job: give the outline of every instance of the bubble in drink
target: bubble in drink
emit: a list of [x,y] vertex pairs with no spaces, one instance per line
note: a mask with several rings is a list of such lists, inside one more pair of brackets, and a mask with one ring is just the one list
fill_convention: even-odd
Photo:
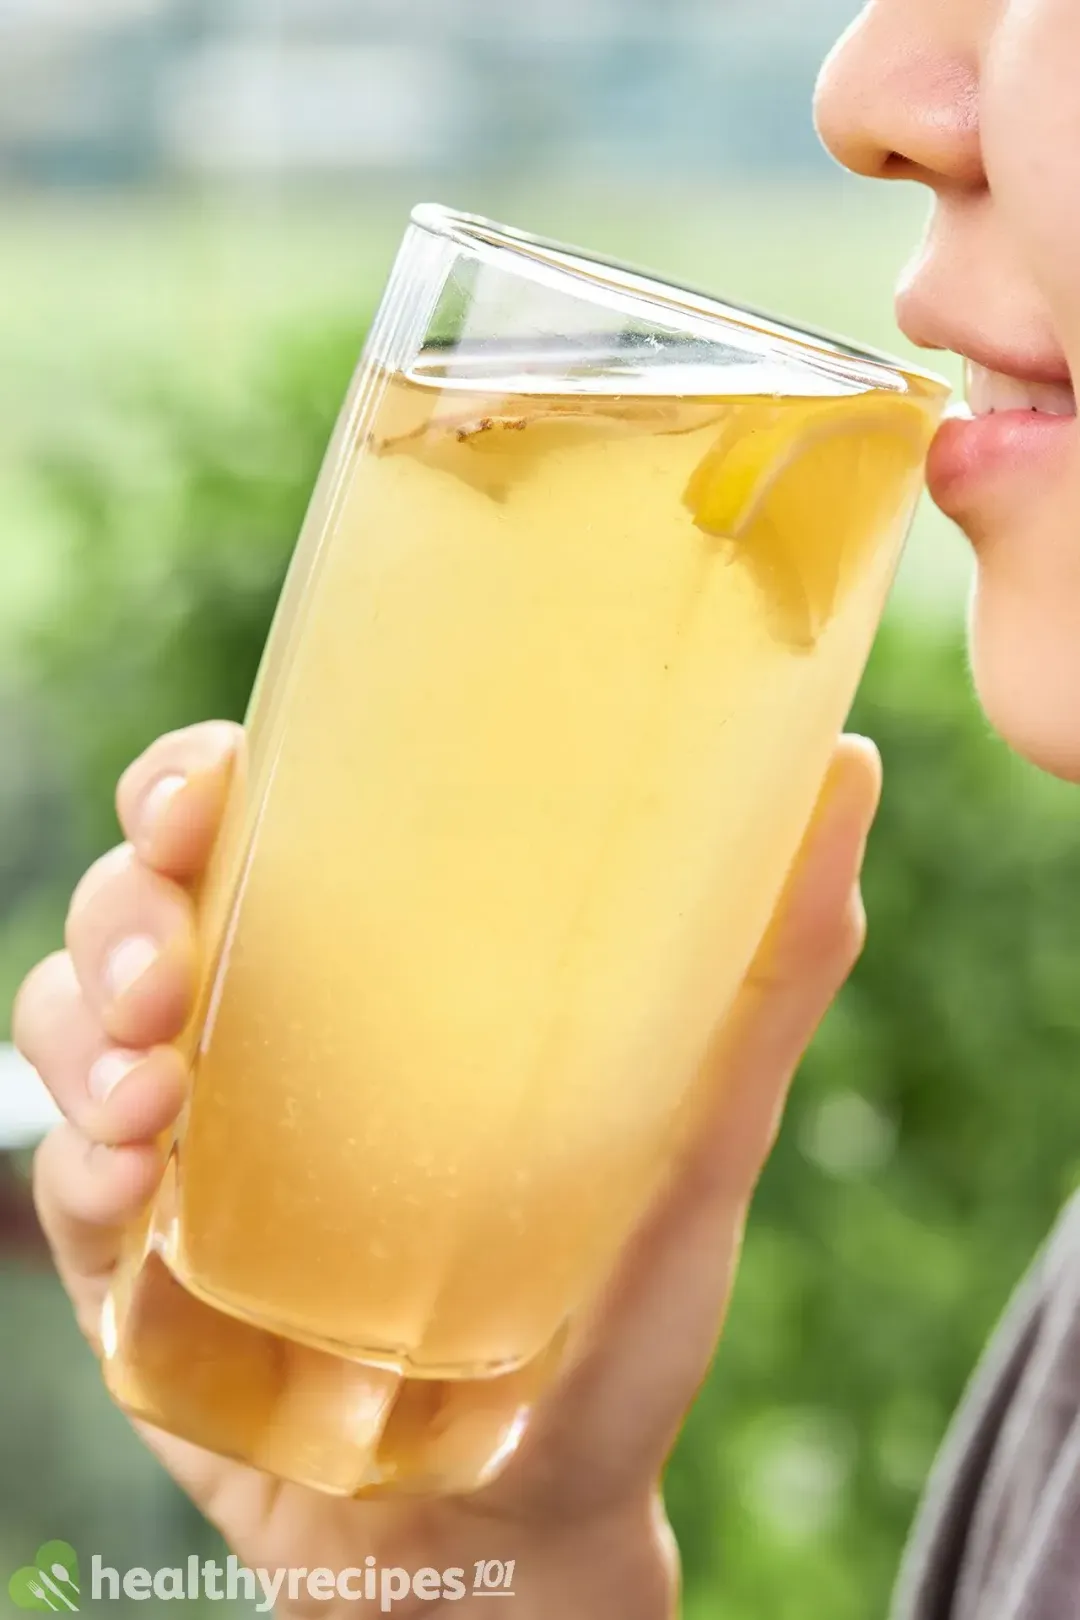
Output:
[[[109,1382],[128,1407],[224,1451],[343,1493],[386,1482],[477,1483],[518,1433],[521,1411],[554,1368],[564,1328],[602,1283],[626,1234],[659,1185],[709,1075],[710,1053],[767,926],[867,652],[918,491],[938,397],[873,391],[719,397],[670,381],[550,393],[536,376],[461,379],[434,350],[404,374],[383,374],[305,552],[310,568],[290,585],[260,685],[222,853],[204,900],[209,964],[187,1116],[168,1186],[117,1299]],[[255,1368],[242,1403],[226,1399],[237,1377],[190,1381],[199,1343],[213,1344],[218,1367]],[[153,1337],[153,1297],[168,1300],[169,1344]]]

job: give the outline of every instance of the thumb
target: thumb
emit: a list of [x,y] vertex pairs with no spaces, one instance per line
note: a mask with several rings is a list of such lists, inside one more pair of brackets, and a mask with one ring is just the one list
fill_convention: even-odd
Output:
[[812,818],[773,919],[746,980],[745,992],[752,995],[800,978],[816,964],[829,976],[821,956],[841,965],[841,984],[858,958],[866,938],[859,886],[867,842],[881,799],[883,766],[876,746],[870,739],[846,734],[835,749]]
[[732,1288],[748,1205],[772,1144],[792,1076],[822,1018],[861,953],[866,925],[858,886],[866,843],[881,794],[881,766],[876,747],[862,738],[846,737],[836,749],[812,821],[774,921],[708,1063],[696,1124],[665,1188],[641,1224],[576,1342],[571,1362],[550,1402],[541,1407],[526,1446],[545,1449],[544,1477],[557,1483],[562,1504],[649,1488],[661,1467],[714,1353]]

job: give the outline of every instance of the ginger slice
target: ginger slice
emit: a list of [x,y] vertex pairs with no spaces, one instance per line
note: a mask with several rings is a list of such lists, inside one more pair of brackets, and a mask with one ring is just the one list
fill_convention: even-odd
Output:
[[464,480],[486,496],[501,502],[549,456],[565,448],[576,448],[591,439],[688,434],[713,425],[726,408],[712,401],[684,401],[643,396],[639,398],[591,396],[531,399],[526,396],[509,396],[451,415],[436,414],[409,432],[374,442],[371,449],[380,456],[408,455],[425,465]]

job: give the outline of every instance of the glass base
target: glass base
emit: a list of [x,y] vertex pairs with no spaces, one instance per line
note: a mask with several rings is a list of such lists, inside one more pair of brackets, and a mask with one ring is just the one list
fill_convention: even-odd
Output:
[[186,1292],[153,1249],[123,1275],[107,1299],[102,1325],[105,1382],[116,1402],[132,1416],[204,1448],[295,1483],[337,1496],[466,1494],[490,1483],[513,1456],[525,1431],[531,1407],[558,1370],[564,1337],[528,1366],[496,1378],[447,1381],[410,1378],[389,1368],[368,1366],[301,1345],[217,1311]]

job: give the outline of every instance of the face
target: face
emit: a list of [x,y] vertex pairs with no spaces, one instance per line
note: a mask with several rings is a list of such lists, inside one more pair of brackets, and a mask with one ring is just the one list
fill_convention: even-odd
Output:
[[993,723],[1016,749],[1054,773],[1080,782],[1080,446],[1073,379],[1080,376],[1080,0],[872,0],[826,63],[818,95],[818,128],[835,157],[854,172],[876,178],[915,180],[933,195],[926,233],[901,279],[897,309],[903,331],[922,347],[953,350],[967,359],[969,418],[945,423],[928,464],[931,493],[970,538],[979,564],[972,620],[972,658],[979,694]]

